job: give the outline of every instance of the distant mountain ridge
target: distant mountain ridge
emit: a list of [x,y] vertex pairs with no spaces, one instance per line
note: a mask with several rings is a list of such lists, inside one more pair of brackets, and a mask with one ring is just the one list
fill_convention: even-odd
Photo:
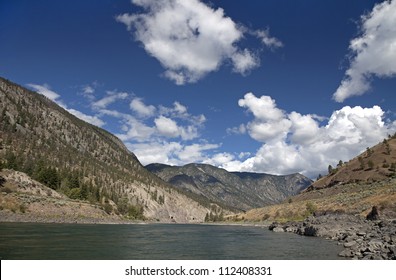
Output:
[[147,165],[146,168],[175,187],[195,194],[203,200],[214,202],[232,209],[245,210],[249,209],[277,203],[283,201],[288,197],[298,193],[312,183],[310,179],[300,174],[294,174],[282,176],[256,173],[242,172],[229,172],[223,169],[206,164],[188,164],[181,167],[155,163]]

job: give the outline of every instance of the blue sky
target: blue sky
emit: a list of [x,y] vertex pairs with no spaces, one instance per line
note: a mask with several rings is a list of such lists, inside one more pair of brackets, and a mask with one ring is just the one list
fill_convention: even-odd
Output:
[[136,154],[142,163],[160,162],[175,165],[197,162],[209,163],[233,171],[246,171],[282,174],[300,172],[313,178],[320,173],[325,174],[329,164],[336,165],[340,159],[346,161],[396,131],[395,115],[396,111],[396,1],[298,1],[284,0],[256,1],[140,0],[100,1],[0,0],[0,75],[47,96],[80,118],[106,129],[121,138],[129,149]]

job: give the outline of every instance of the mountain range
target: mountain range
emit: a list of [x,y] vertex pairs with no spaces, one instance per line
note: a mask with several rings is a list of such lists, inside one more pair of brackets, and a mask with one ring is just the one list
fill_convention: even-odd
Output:
[[260,173],[240,172],[229,172],[223,169],[206,164],[189,164],[180,167],[161,164],[151,164],[146,166],[147,169],[175,187],[184,191],[192,193],[199,197],[204,201],[214,202],[233,210],[246,210],[272,204],[278,203],[300,192],[312,183],[310,179],[300,174],[295,174],[280,176]]
[[[83,121],[46,97],[0,77],[0,211],[20,212],[41,215],[44,211],[47,216],[60,215],[67,212],[64,205],[76,210],[75,203],[92,207],[110,216],[134,219],[146,219],[167,222],[202,222],[210,212],[216,216],[275,203],[299,192],[311,183],[309,179],[299,174],[283,176],[249,173],[234,173],[208,165],[192,164],[181,167],[173,167],[157,164],[143,167],[135,155],[116,137],[107,131]],[[34,203],[42,200],[41,205],[53,203],[47,212]],[[90,211],[83,211],[78,215],[84,215]]]

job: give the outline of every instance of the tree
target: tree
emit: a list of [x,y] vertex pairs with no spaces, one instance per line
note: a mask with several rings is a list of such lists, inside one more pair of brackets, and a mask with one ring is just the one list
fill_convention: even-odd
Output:
[[389,143],[386,143],[385,147],[386,151],[386,154],[389,155],[390,155],[391,151]]
[[86,184],[84,182],[81,186],[81,191],[80,198],[84,200],[86,200],[88,197],[88,188]]
[[333,169],[332,165],[329,165],[328,168],[328,173],[331,174],[332,174],[333,170]]
[[360,155],[358,158],[358,160],[360,164],[360,167],[363,171],[365,168],[365,164],[363,159]]
[[12,151],[7,151],[5,158],[6,162],[5,167],[9,169],[18,170],[18,164],[16,156]]

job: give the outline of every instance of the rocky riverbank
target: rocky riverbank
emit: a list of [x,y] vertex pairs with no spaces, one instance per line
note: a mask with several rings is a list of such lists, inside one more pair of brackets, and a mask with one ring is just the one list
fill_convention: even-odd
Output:
[[310,217],[302,222],[272,223],[268,228],[275,232],[289,232],[299,234],[299,235],[320,237],[337,241],[339,244],[344,246],[344,250],[339,253],[339,256],[353,259],[396,260],[396,220],[370,220],[364,217],[344,214],[327,214],[323,215]]

